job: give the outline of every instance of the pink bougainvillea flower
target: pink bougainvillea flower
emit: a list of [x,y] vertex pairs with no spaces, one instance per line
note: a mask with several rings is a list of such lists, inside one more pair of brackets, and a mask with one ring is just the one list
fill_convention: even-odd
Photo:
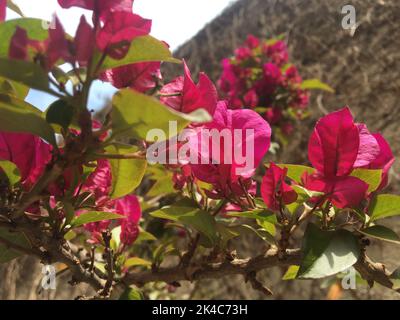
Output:
[[6,16],[6,10],[7,4],[7,0],[0,0],[0,22],[5,20]]
[[105,52],[113,58],[116,59],[122,59],[128,51],[132,40],[137,37],[147,35],[151,32],[152,20],[145,19],[138,15],[130,12],[117,11],[108,14],[103,26],[96,36],[96,42],[98,47],[101,51]]
[[[138,225],[141,215],[140,205],[136,196],[130,195],[114,200],[109,197],[109,194],[111,190],[111,180],[112,182],[111,168],[108,160],[100,159],[94,172],[91,173],[83,185],[82,190],[91,192],[94,196],[97,210],[112,212],[123,215],[127,218],[119,220],[118,221],[121,225],[121,242],[125,245],[130,245],[135,241],[139,233]],[[112,221],[107,220],[84,225],[85,229],[92,233],[92,241],[99,242],[101,238],[101,232],[110,226],[111,222]]]
[[358,155],[360,143],[359,131],[354,121],[351,113],[348,107],[329,114],[318,121],[312,134],[309,141],[308,152],[310,161],[315,168],[327,178],[338,176],[346,176],[350,174]]
[[358,162],[355,168],[359,167],[363,168],[372,169],[382,169],[382,179],[380,184],[377,190],[380,190],[386,187],[388,183],[388,177],[389,171],[393,164],[395,160],[391,149],[388,143],[381,134],[377,133],[373,133],[375,134],[371,134],[378,144],[379,148],[379,153],[374,152],[375,157],[369,161],[362,162]]
[[293,188],[285,182],[285,178],[287,174],[287,168],[283,169],[277,166],[273,163],[271,163],[269,168],[266,172],[263,178],[261,186],[261,194],[264,201],[268,208],[274,211],[280,210],[281,206],[292,203],[297,200],[297,194]]
[[369,166],[380,153],[380,147],[375,137],[369,133],[365,126],[355,124],[353,118],[349,109],[346,107],[338,111],[332,113],[319,120],[310,138],[308,151],[310,161],[317,170],[315,174],[304,176],[304,181],[305,187],[311,190],[324,192],[334,205],[340,208],[356,205],[367,196],[368,184],[361,180],[350,175],[354,168],[358,166]]
[[62,8],[79,7],[84,9],[93,10],[98,17],[103,17],[110,12],[122,11],[125,12],[132,12],[132,7],[134,0],[58,0],[58,2]]
[[288,54],[287,47],[284,41],[278,40],[271,44],[266,44],[263,48],[264,53],[268,56],[269,56],[273,63],[279,66],[280,67],[287,63],[288,61]]
[[57,61],[61,59],[65,61],[73,61],[69,48],[69,44],[63,27],[57,17],[55,17],[55,28],[49,28],[49,38],[43,41],[34,40],[28,39],[27,31],[19,27],[18,26],[10,42],[9,57],[13,59],[26,60],[29,58],[29,49],[34,50],[34,60],[39,62],[45,70],[51,70]]
[[52,147],[48,144],[38,137],[30,134],[18,133],[0,132],[0,160],[7,160],[14,163],[21,173],[21,181],[25,189],[30,189],[34,184],[44,171],[47,164],[51,159],[51,153]]
[[[250,109],[236,110],[228,109],[226,102],[219,102],[215,112],[213,121],[198,129],[198,135],[193,148],[198,152],[200,157],[209,157],[209,164],[204,164],[204,160],[200,159],[198,164],[191,164],[192,172],[194,176],[200,180],[214,185],[215,189],[221,194],[239,193],[243,188],[242,184],[254,174],[255,170],[268,150],[270,145],[271,130],[269,124],[258,114]],[[214,130],[221,133],[224,130],[230,130],[233,141],[215,141],[211,136],[207,142],[202,141],[203,129]],[[209,143],[211,151],[204,156],[198,147],[205,143]],[[213,153],[214,143],[218,143],[220,147],[219,156]],[[235,154],[246,156],[244,163],[238,163]],[[241,139],[236,140],[234,132],[237,129],[241,134]],[[255,148],[248,154],[247,146],[250,142]],[[230,154],[224,154],[226,142],[230,148]],[[213,161],[218,158],[220,164],[213,164]],[[225,163],[225,156],[229,159],[230,163]],[[246,184],[250,187],[252,184],[250,179]]]
[[109,82],[115,87],[119,89],[122,88],[131,88],[143,93],[151,89],[155,88],[159,80],[161,80],[161,74],[160,70],[161,62],[144,62],[142,63],[137,63],[112,69],[105,72],[100,76],[101,80]]
[[75,56],[74,54],[75,59],[79,64],[79,65],[84,67],[88,65],[87,64],[93,53],[93,48],[95,44],[95,36],[94,31],[91,25],[86,21],[85,16],[81,15],[80,23],[76,32],[76,35],[74,41]]
[[245,94],[244,98],[244,102],[246,106],[253,108],[257,106],[258,106],[259,100],[259,98],[255,90],[253,89],[251,89]]
[[358,178],[350,176],[340,176],[328,178],[318,174],[306,174],[302,176],[303,183],[307,189],[325,193],[326,197],[325,199],[329,199],[333,204],[339,208],[353,207],[358,205],[367,196],[368,184]]
[[168,106],[178,111],[185,113],[189,113],[201,108],[205,109],[211,115],[213,115],[216,107],[218,98],[217,91],[213,83],[204,73],[200,73],[197,86],[192,79],[191,74],[184,60],[184,76],[179,77],[163,87],[160,91],[161,97],[161,101]]
[[256,37],[253,35],[248,35],[246,40],[246,44],[249,48],[253,49],[257,48],[260,44],[260,40]]
[[128,195],[121,199],[117,200],[115,208],[117,213],[123,214],[127,217],[121,221],[121,229],[120,240],[123,245],[128,246],[132,244],[137,238],[139,234],[139,229],[138,224],[141,217],[141,210],[139,202],[136,196],[132,195]]

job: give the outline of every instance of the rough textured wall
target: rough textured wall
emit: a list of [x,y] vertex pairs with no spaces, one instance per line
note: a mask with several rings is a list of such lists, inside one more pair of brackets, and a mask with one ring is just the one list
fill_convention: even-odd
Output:
[[[221,59],[232,54],[234,49],[245,40],[246,36],[251,33],[260,37],[272,37],[285,33],[292,61],[299,67],[303,78],[317,77],[329,84],[336,90],[336,94],[314,93],[311,104],[312,116],[307,122],[301,124],[290,144],[278,158],[287,163],[307,162],[307,141],[315,120],[325,113],[339,108],[344,105],[349,105],[359,121],[366,122],[371,130],[382,132],[389,141],[397,158],[400,156],[400,76],[400,2],[395,0],[241,0],[235,3],[220,16],[210,23],[191,40],[179,48],[175,53],[176,57],[185,58],[193,72],[206,71],[215,81],[219,76]],[[267,276],[266,284],[270,284],[277,294],[276,298],[325,298],[329,290],[320,288],[321,281],[309,282],[279,284],[279,272]],[[197,296],[203,297],[212,294],[210,288],[215,287],[215,298],[263,298],[247,286],[241,285],[242,279],[223,279],[220,283],[206,283]],[[400,265],[400,255],[397,246],[376,244],[371,249],[373,258],[381,260],[383,256],[390,269]],[[341,7],[346,4],[351,4],[356,8],[358,27],[353,34],[341,28]],[[355,293],[346,292],[345,298],[400,298],[389,291],[375,288]],[[392,173],[390,190],[399,194],[400,184],[398,173],[400,161],[396,162]],[[182,72],[179,66],[167,65],[166,70],[171,75],[177,75]],[[254,253],[252,240],[243,243],[243,247]],[[386,222],[393,227],[393,221]]]

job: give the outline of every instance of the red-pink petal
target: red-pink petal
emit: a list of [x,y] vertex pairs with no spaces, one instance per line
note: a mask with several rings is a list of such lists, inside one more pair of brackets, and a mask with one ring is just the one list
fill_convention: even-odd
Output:
[[376,139],[368,130],[365,124],[357,124],[357,126],[359,131],[359,135],[360,143],[357,158],[354,164],[354,168],[362,167],[367,166],[372,162],[373,162],[380,152],[380,148],[378,143]]
[[297,194],[292,187],[287,184],[284,180],[286,176],[287,170],[280,168],[273,163],[271,163],[270,167],[266,172],[263,178],[261,186],[261,194],[264,201],[268,208],[275,211],[279,211],[282,200],[282,204],[289,204],[297,200]]
[[338,111],[329,114],[319,120],[310,138],[309,142],[308,151],[309,159],[313,166],[326,177],[345,176],[350,173],[357,158],[359,146],[359,132],[357,127],[354,123],[350,110],[346,107]]
[[155,87],[157,79],[161,79],[161,74],[160,70],[161,62],[145,62],[143,63],[138,63],[120,67],[113,69],[107,71],[101,75],[100,79],[104,81],[110,82],[114,87],[119,88],[131,88],[136,90],[140,92],[145,92]]

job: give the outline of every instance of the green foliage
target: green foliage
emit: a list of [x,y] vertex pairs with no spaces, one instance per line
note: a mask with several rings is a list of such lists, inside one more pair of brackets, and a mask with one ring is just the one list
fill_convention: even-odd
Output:
[[144,298],[142,293],[138,289],[134,289],[130,287],[126,289],[120,297],[119,300],[143,300]]
[[[185,114],[174,111],[164,105],[157,100],[153,98],[130,89],[125,89],[120,91],[114,96],[113,101],[112,119],[113,119],[112,127],[114,136],[129,135],[139,139],[146,140],[149,131],[156,128],[164,132],[169,132],[169,121],[176,121],[178,133],[187,126],[190,122],[206,122],[211,119],[209,114],[202,109],[198,110],[191,114]],[[167,140],[169,137],[165,137]]]
[[45,120],[42,113],[37,109],[25,102],[16,98],[2,94],[0,94],[0,131],[18,132],[31,133],[41,137],[56,147],[55,135],[54,131],[50,125]]
[[369,193],[373,192],[377,190],[382,180],[382,170],[376,170],[359,168],[352,171],[351,176],[356,177],[365,182],[369,185],[368,192]]
[[108,56],[104,61],[99,71],[101,71],[135,63],[143,62],[158,61],[163,61],[167,62],[180,63],[180,61],[172,57],[170,50],[168,48],[163,42],[156,39],[151,36],[143,36],[134,39],[131,44],[129,51],[126,56],[122,59],[116,60]]
[[304,80],[301,85],[301,89],[308,90],[316,90],[314,89],[326,91],[332,93],[333,93],[336,91],[327,84],[322,82],[318,79],[307,79],[309,80]]
[[10,248],[7,244],[4,244],[1,240],[5,240],[7,242],[15,245],[15,246],[23,248],[28,250],[32,247],[29,242],[23,233],[10,231],[5,228],[0,228],[0,258],[0,263],[4,263],[12,260],[18,257],[24,253],[15,249]]
[[265,221],[274,224],[278,223],[277,222],[276,215],[272,212],[268,210],[264,209],[256,209],[251,211],[237,212],[231,212],[227,213],[227,216],[231,217],[244,218],[256,219],[261,221]]
[[369,237],[375,238],[376,239],[385,241],[397,244],[400,244],[400,237],[392,230],[384,226],[378,225],[374,225],[364,229],[360,230],[360,234],[361,233]]
[[303,173],[307,172],[311,174],[315,172],[315,169],[307,166],[302,165],[284,164],[278,164],[277,166],[281,168],[287,168],[287,176],[291,179],[298,183],[301,183],[301,178],[303,174]]
[[304,236],[302,248],[303,258],[297,276],[299,278],[321,278],[336,274],[345,270],[353,265],[358,259],[360,252],[358,241],[356,237],[350,232],[346,230],[328,231],[321,230],[316,225],[309,223]]
[[[131,193],[138,187],[142,180],[146,171],[147,163],[146,159],[109,159],[111,167],[112,177],[112,187],[110,196],[115,199],[122,197]],[[114,154],[121,155],[125,155],[134,153],[138,151],[138,147],[129,146],[125,146],[121,144],[115,144],[110,146],[106,149],[109,153]]]
[[126,217],[122,215],[109,212],[105,212],[94,211],[81,214],[73,219],[70,224],[72,228],[75,228],[83,225],[89,223],[97,222],[105,220],[125,219],[124,218]]
[[46,121],[51,124],[56,124],[60,126],[66,130],[68,128],[72,121],[74,114],[74,110],[72,106],[68,104],[65,100],[59,99],[50,105],[46,112]]
[[372,221],[393,216],[400,215],[400,196],[396,195],[386,194],[381,194],[373,198],[369,207],[369,213]]
[[292,280],[296,279],[298,272],[300,267],[296,265],[292,265],[291,267],[290,265],[288,269],[282,278],[282,280]]
[[4,94],[8,95],[13,96],[22,100],[24,100],[28,94],[30,89],[26,86],[22,84],[3,78],[0,77],[0,94]]
[[189,199],[185,199],[178,202],[173,205],[164,207],[151,213],[153,217],[175,221],[176,221],[193,228],[205,236],[211,243],[215,244],[218,240],[218,236],[216,226],[215,218],[207,212],[200,209],[196,206],[196,204]]
[[37,64],[21,60],[13,60],[5,58],[0,58],[0,77],[6,78],[16,82],[27,86],[32,88],[47,92],[51,92],[49,88],[49,81],[47,73]]
[[0,178],[2,173],[4,173],[8,181],[11,186],[17,184],[20,180],[21,176],[19,170],[15,164],[9,161],[5,160],[0,160]]

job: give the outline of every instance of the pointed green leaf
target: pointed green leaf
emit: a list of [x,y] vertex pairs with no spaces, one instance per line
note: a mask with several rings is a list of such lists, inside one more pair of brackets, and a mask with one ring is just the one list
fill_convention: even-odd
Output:
[[105,220],[125,219],[125,216],[119,214],[108,212],[102,212],[95,211],[91,212],[83,213],[72,220],[71,224],[70,224],[72,228],[75,228],[83,225],[88,223],[97,222]]
[[9,161],[5,160],[0,160],[0,175],[1,173],[1,169],[2,169],[6,176],[10,184],[10,185],[14,185],[20,181],[21,175],[20,177],[20,172],[16,165],[13,163]]
[[103,63],[100,71],[102,71],[126,65],[142,62],[159,61],[178,63],[181,63],[181,61],[173,58],[171,53],[167,46],[163,42],[158,40],[151,36],[142,36],[134,39],[131,44],[129,51],[126,56],[122,59],[116,60],[108,56]]
[[359,168],[352,171],[351,176],[356,177],[361,180],[365,182],[369,185],[368,192],[369,193],[376,191],[381,183],[382,179],[382,170],[378,170],[368,169]]
[[292,280],[296,279],[298,272],[300,267],[296,265],[291,265],[293,266],[290,266],[282,278],[282,280]]
[[262,221],[266,221],[270,223],[275,224],[277,223],[276,215],[272,212],[266,209],[254,209],[256,210],[241,212],[228,212],[226,215],[229,217],[245,218],[256,219]]
[[301,85],[301,89],[306,90],[312,90],[317,89],[333,93],[335,92],[335,90],[325,83],[322,82],[318,79],[310,79],[308,80],[304,80]]
[[362,230],[359,230],[359,232],[369,237],[375,238],[381,240],[397,244],[400,244],[400,237],[392,230],[386,227],[379,225],[374,225]]
[[381,194],[374,197],[370,204],[369,211],[371,217],[371,221],[375,221],[375,220],[389,217],[393,216],[400,215],[400,196],[396,195],[386,194]]
[[155,137],[147,137],[148,132],[154,128],[165,133],[164,139],[157,140],[158,142],[169,138],[168,134],[169,132],[170,121],[176,122],[177,126],[177,134],[191,122],[207,122],[211,120],[210,116],[204,109],[197,110],[192,114],[185,114],[177,112],[160,103],[158,100],[130,89],[125,89],[118,92],[113,99],[112,122],[113,136],[126,135],[132,135],[139,139],[154,141]]
[[56,147],[55,135],[54,131],[50,125],[45,121],[41,112],[29,104],[19,99],[2,94],[0,94],[0,131],[30,133],[41,137]]
[[358,241],[356,237],[350,232],[346,230],[330,231],[325,231],[321,230],[315,225],[310,223],[307,227],[304,237],[302,247],[303,257],[297,277],[300,278],[313,278],[311,279],[321,278],[336,274],[345,270],[353,265],[357,262],[360,252]]
[[311,174],[315,172],[315,169],[307,166],[302,165],[284,164],[278,164],[277,166],[281,168],[287,168],[287,176],[291,179],[298,183],[301,183],[301,178],[303,174],[303,173],[307,172]]
[[47,92],[49,92],[49,81],[47,73],[37,64],[21,60],[16,60],[4,58],[0,58],[0,76],[22,84],[32,88]]
[[179,222],[183,224],[193,228],[207,237],[212,243],[216,243],[218,239],[216,224],[215,218],[209,213],[198,208],[195,203],[188,199],[184,199],[183,201],[178,202],[173,205],[164,207],[160,209],[150,213],[150,215],[157,218],[166,219]]
[[128,268],[130,267],[139,266],[150,267],[152,264],[152,262],[143,259],[138,257],[131,257],[126,260],[124,264],[124,267]]
[[[147,163],[146,159],[109,159],[110,165],[111,165],[112,181],[111,197],[114,199],[122,197],[131,193],[139,186],[143,178],[146,171]],[[134,153],[138,151],[137,147],[130,146],[116,145],[112,145],[107,147],[106,151],[111,154],[117,154],[121,155],[125,154]]]

